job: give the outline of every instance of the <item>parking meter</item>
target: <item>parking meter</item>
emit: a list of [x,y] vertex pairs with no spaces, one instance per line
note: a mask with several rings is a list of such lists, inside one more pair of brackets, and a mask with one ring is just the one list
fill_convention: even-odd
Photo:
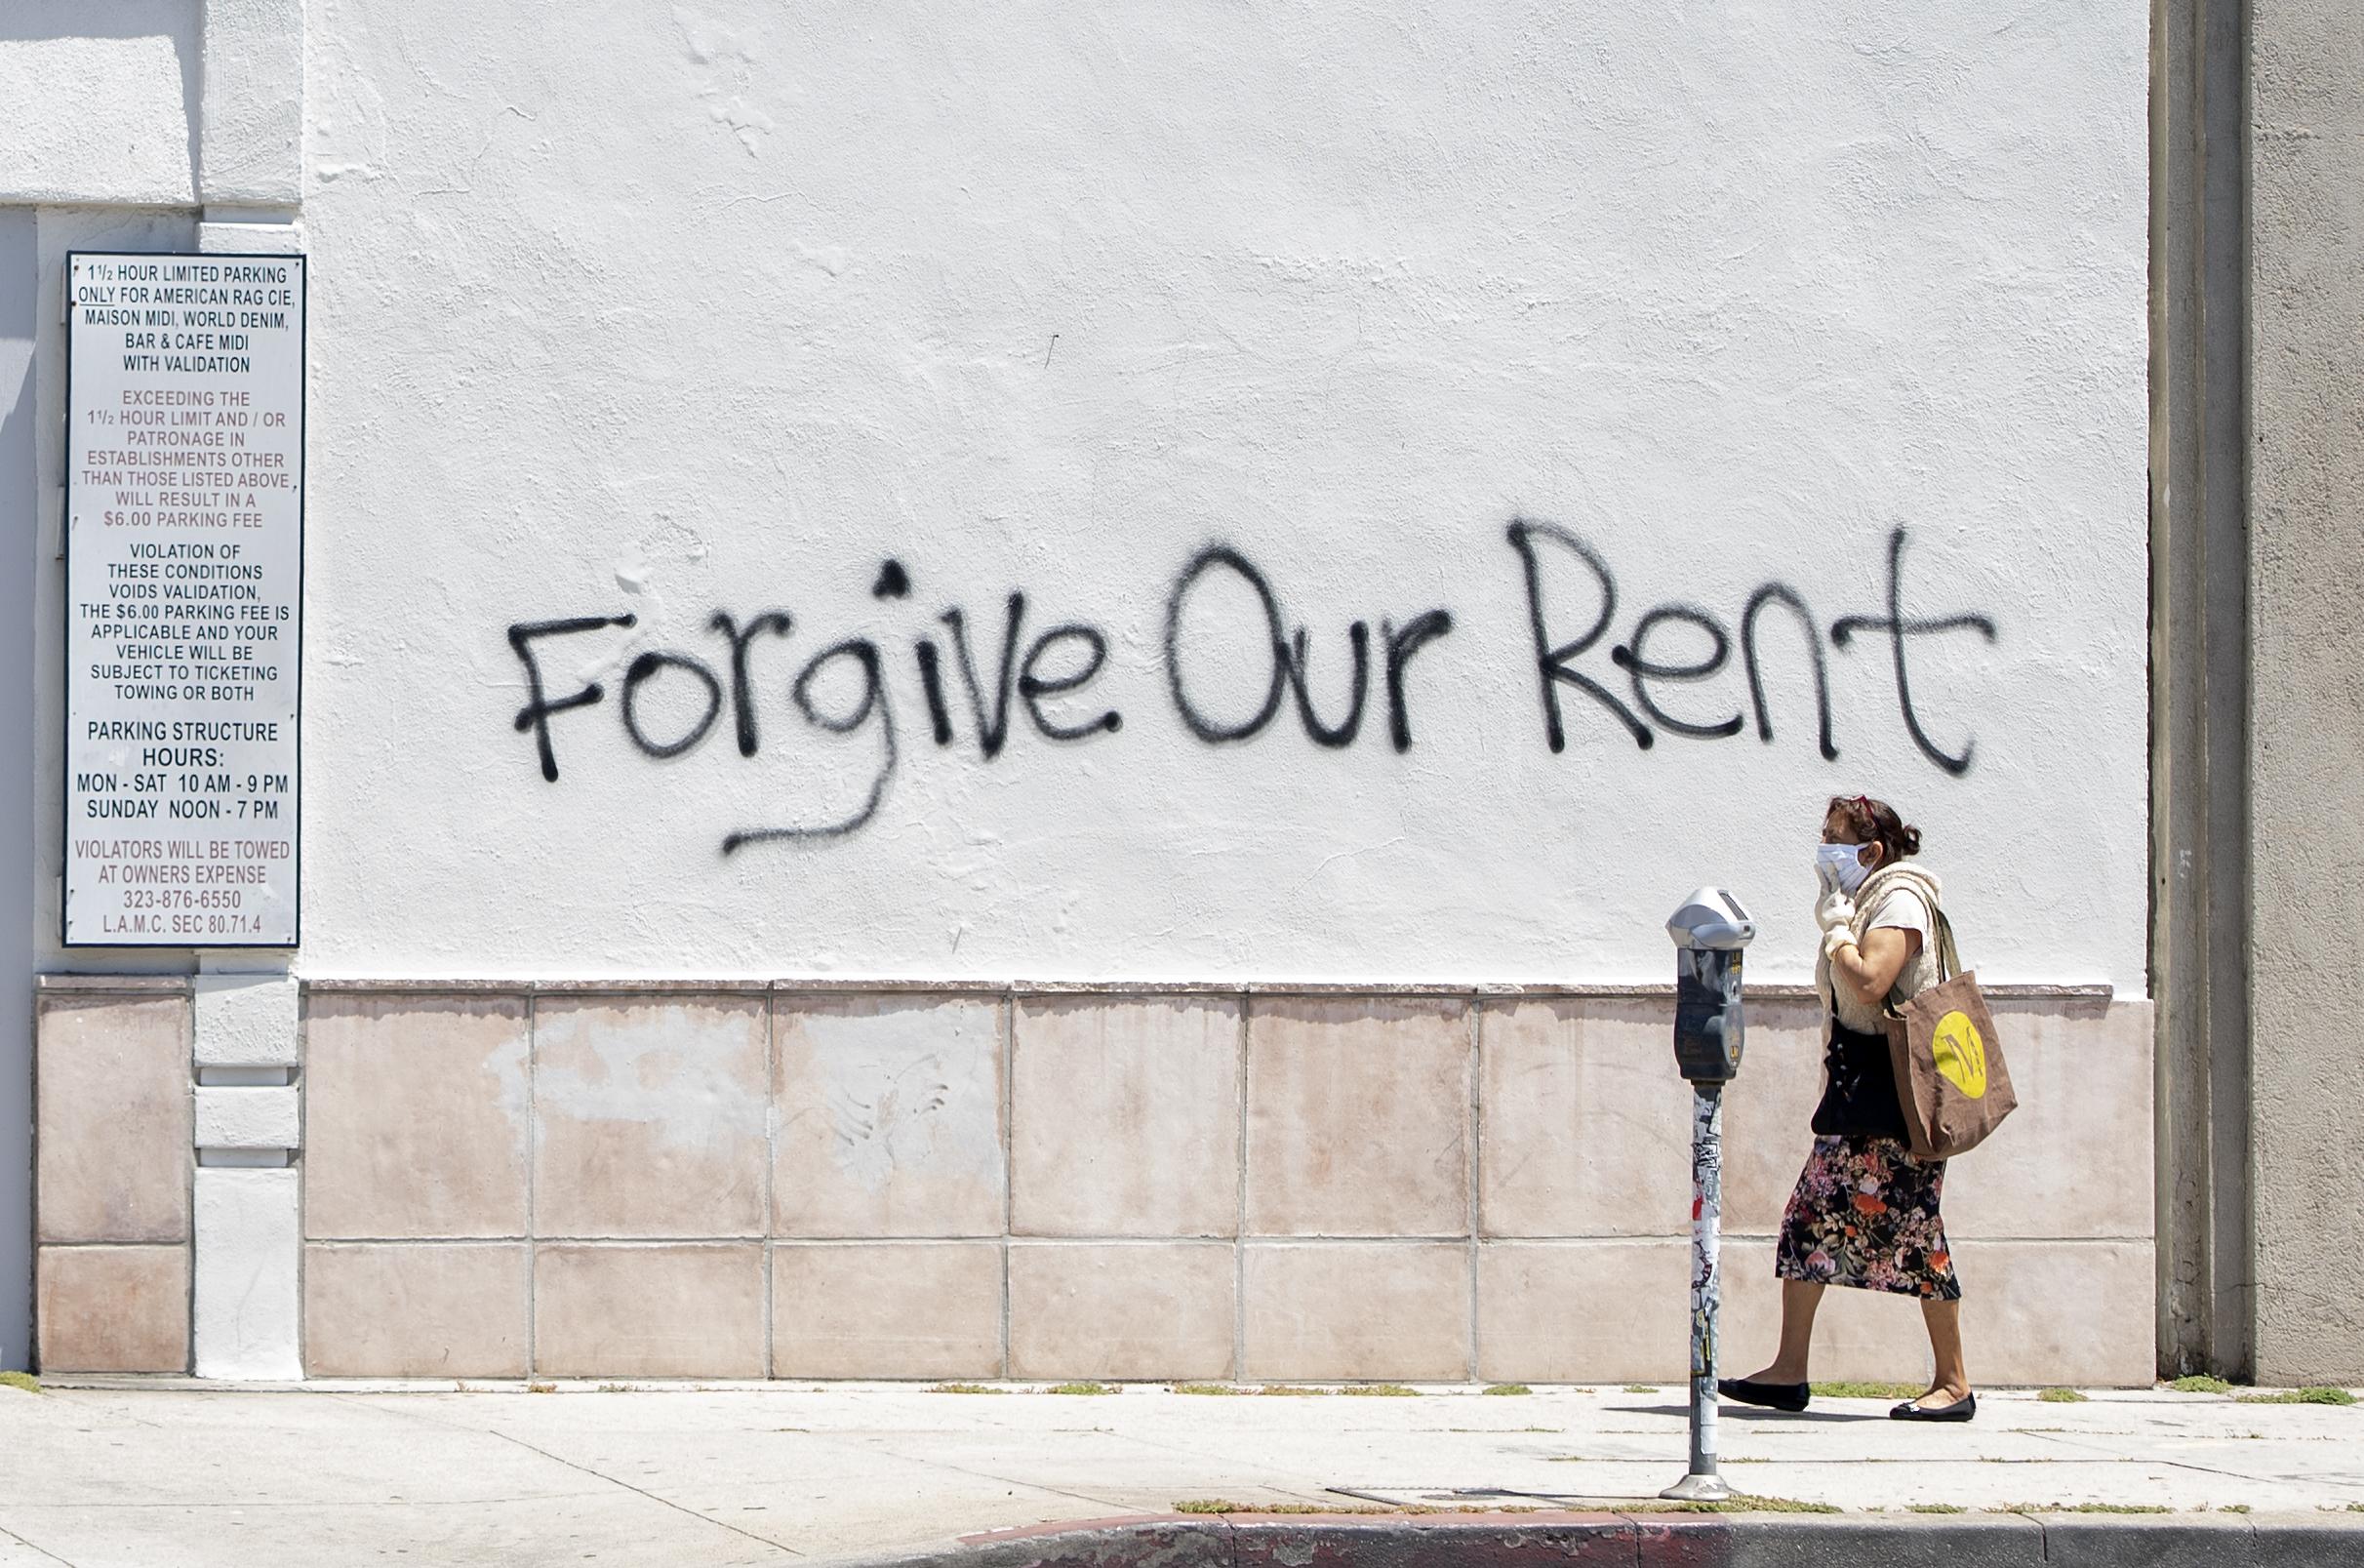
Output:
[[1677,950],[1674,1047],[1678,1072],[1691,1083],[1693,1106],[1693,1188],[1690,1300],[1691,1350],[1690,1463],[1684,1479],[1661,1495],[1686,1501],[1712,1502],[1731,1496],[1719,1473],[1716,1437],[1716,1382],[1720,1275],[1721,1110],[1724,1086],[1737,1075],[1744,1046],[1742,955],[1755,932],[1755,921],[1727,890],[1703,886],[1682,903],[1665,927]]
[[1674,1048],[1679,1074],[1695,1083],[1724,1083],[1736,1076],[1744,1046],[1742,955],[1755,932],[1754,920],[1727,890],[1703,887],[1691,895],[1667,921],[1666,929],[1677,950]]

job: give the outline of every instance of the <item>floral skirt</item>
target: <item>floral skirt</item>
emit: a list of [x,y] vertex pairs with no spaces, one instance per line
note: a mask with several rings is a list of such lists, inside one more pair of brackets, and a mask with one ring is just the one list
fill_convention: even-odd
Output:
[[1776,1273],[1779,1278],[1889,1292],[1938,1300],[1958,1300],[1962,1292],[1953,1269],[1940,1209],[1944,1162],[1919,1160],[1896,1139],[1819,1137],[1786,1207],[1778,1245]]

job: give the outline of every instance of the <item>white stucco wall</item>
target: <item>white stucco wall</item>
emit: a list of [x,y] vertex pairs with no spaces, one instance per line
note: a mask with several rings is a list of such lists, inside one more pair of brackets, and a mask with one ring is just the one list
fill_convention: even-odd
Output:
[[[1770,916],[1760,972],[1805,973],[1811,841],[1830,791],[1885,794],[1924,827],[1976,962],[1992,978],[2142,984],[2144,919],[2144,8],[2129,3],[1995,20],[1951,7],[1747,7],[1706,15],[1552,7],[582,7],[559,26],[495,6],[343,2],[312,12],[306,228],[314,256],[304,967],[314,973],[1664,979],[1663,914],[1698,881],[1725,881]],[[1378,648],[1359,738],[1338,750],[1312,744],[1289,701],[1255,739],[1208,745],[1186,732],[1164,663],[1169,588],[1207,543],[1237,548],[1312,636],[1312,691],[1330,721],[1345,707],[1346,625],[1448,611],[1454,626],[1408,664],[1409,751],[1393,748]],[[1549,749],[1520,559],[1504,532],[1520,516],[1572,530],[1615,574],[1616,616],[1573,667],[1637,707],[1611,652],[1662,602],[1703,609],[1736,642],[1718,674],[1651,692],[1678,719],[1747,721],[1737,737],[1635,740],[1595,697],[1562,684],[1566,750]],[[940,612],[964,611],[989,696],[1011,591],[1025,592],[1025,634],[1078,621],[1105,633],[1107,664],[1087,693],[1047,703],[1057,723],[1121,712],[1121,731],[1053,743],[1012,697],[1005,747],[985,758]],[[842,837],[722,848],[733,832],[827,824],[858,813],[881,769],[881,711],[841,737],[800,717],[789,684],[817,651],[854,636],[876,643],[898,761],[874,817]],[[1256,601],[1219,567],[1182,618],[1187,689],[1220,721],[1253,714],[1272,667]],[[623,672],[647,651],[693,653],[727,688],[704,743],[667,761],[642,755],[619,722]],[[1887,637],[1830,646],[1835,618],[1884,615],[1892,529],[1903,528],[1905,614],[1994,623],[1906,639],[1912,701],[1933,747],[1970,759],[1957,778],[1907,735]],[[1773,742],[1759,740],[1737,638],[1743,606],[1764,583],[1792,587],[1824,632],[1836,762],[1818,755],[1811,671],[1794,618],[1777,604],[1758,623]],[[629,613],[637,624],[534,643],[553,698],[598,679],[607,700],[549,719],[557,782],[539,770],[510,624]],[[780,610],[794,627],[749,644],[758,751],[735,745],[727,647],[708,620]],[[1582,637],[1601,596],[1575,554],[1539,543],[1552,642]],[[669,668],[640,694],[653,740],[682,735],[702,706],[696,676]],[[941,645],[954,741],[932,740],[913,640]],[[1676,623],[1647,645],[1663,664],[1703,658],[1707,633]],[[859,666],[841,658],[814,700],[850,712]],[[886,558],[908,569],[907,599],[872,595]]]
[[122,206],[188,206],[196,195],[197,125],[204,0],[10,0],[0,11],[0,204],[95,203]]
[[[1995,21],[1939,6],[1646,12],[1493,8],[582,6],[552,20],[450,0],[311,7],[303,226],[312,252],[304,967],[310,974],[1665,980],[1664,912],[1701,880],[1732,885],[1767,918],[1756,973],[1799,979],[1809,959],[1810,845],[1827,793],[1885,794],[1923,826],[1974,960],[1989,978],[2144,985],[2144,8],[2130,3]],[[1325,723],[1345,713],[1348,623],[1370,625],[1370,690],[1351,744],[1316,746],[1289,697],[1253,740],[1194,740],[1169,688],[1169,591],[1210,543],[1251,559],[1312,646],[1310,690]],[[1599,699],[1558,684],[1566,748],[1550,749],[1513,518],[1568,529],[1615,575],[1616,614],[1570,668],[1598,682],[1654,734],[1646,750]],[[1026,595],[1020,654],[1057,623],[1098,627],[1107,663],[1086,691],[1043,703],[1053,725],[1121,713],[1120,731],[1051,741],[1013,692],[999,754],[985,757],[942,611],[963,611],[989,710],[1010,592]],[[1254,715],[1273,667],[1255,598],[1218,566],[1182,618],[1185,689],[1219,724]],[[1677,720],[1743,722],[1728,739],[1685,737],[1647,717],[1611,651],[1664,603],[1704,611],[1733,644],[1712,677],[1648,688]],[[703,744],[664,761],[635,749],[619,717],[631,660],[668,650],[701,659],[725,690]],[[817,652],[851,637],[875,644],[886,697],[846,736],[801,716],[790,685]],[[605,701],[549,717],[556,782],[540,770],[512,624],[630,613],[635,625],[532,641],[553,699],[599,680]],[[1771,743],[1760,740],[1738,634],[1764,583],[1792,589],[1823,633],[1836,761],[1819,754],[1812,670],[1795,616],[1776,602],[1757,621]],[[1905,639],[1916,744],[1884,632],[1831,645],[1834,620],[1886,615],[1891,532],[1902,527],[1904,614],[1992,621]],[[1601,611],[1597,578],[1559,543],[1537,541],[1549,641],[1579,640]],[[1407,750],[1391,744],[1382,628],[1441,609],[1453,623],[1406,666]],[[756,753],[740,753],[721,612],[744,625],[771,610],[794,623],[748,643]],[[681,735],[702,705],[696,675],[663,668],[639,693],[651,739]],[[891,722],[897,766],[859,830],[723,850],[732,833],[841,823],[869,798]],[[913,647],[937,644],[953,741],[936,744]],[[1703,658],[1708,632],[1662,623],[1644,652],[1665,665]],[[840,657],[811,695],[823,714],[852,712],[858,660]],[[907,570],[906,598],[873,596],[887,558]]]

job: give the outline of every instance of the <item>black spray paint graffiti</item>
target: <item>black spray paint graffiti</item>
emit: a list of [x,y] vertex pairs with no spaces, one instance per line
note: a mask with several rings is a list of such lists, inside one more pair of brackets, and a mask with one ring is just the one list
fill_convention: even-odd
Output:
[[[1345,716],[1333,726],[1318,717],[1308,689],[1310,630],[1302,625],[1286,634],[1280,604],[1262,573],[1235,548],[1216,543],[1199,551],[1177,578],[1168,599],[1164,643],[1167,683],[1178,714],[1193,737],[1208,744],[1225,744],[1255,739],[1278,714],[1285,691],[1292,694],[1303,730],[1318,745],[1335,749],[1350,745],[1359,732],[1368,693],[1369,626],[1357,620],[1347,628],[1352,670],[1351,693]],[[1193,589],[1208,570],[1224,566],[1251,586],[1261,604],[1270,648],[1270,674],[1262,705],[1247,720],[1228,725],[1207,718],[1187,694],[1181,622]],[[1398,753],[1410,749],[1412,740],[1405,692],[1405,669],[1413,655],[1426,642],[1452,630],[1453,619],[1445,610],[1428,610],[1398,629],[1390,620],[1382,620],[1391,744]]]
[[[1183,731],[1212,747],[1252,742],[1291,704],[1306,737],[1325,750],[1352,747],[1362,731],[1376,659],[1386,704],[1388,744],[1399,754],[1414,746],[1410,668],[1420,650],[1456,629],[1450,610],[1431,607],[1403,619],[1356,620],[1345,628],[1343,696],[1316,700],[1314,667],[1315,631],[1290,622],[1268,579],[1240,549],[1219,542],[1202,548],[1180,569],[1169,589],[1162,653],[1166,689]],[[1522,576],[1546,744],[1557,753],[1570,744],[1563,690],[1584,695],[1645,750],[1661,732],[1697,740],[1731,739],[1748,726],[1750,714],[1683,715],[1668,704],[1728,669],[1736,637],[1707,608],[1677,601],[1649,608],[1604,660],[1624,674],[1632,704],[1612,688],[1609,669],[1578,665],[1608,634],[1617,615],[1617,583],[1605,558],[1578,534],[1552,523],[1517,518],[1505,532]],[[1015,704],[1044,742],[1070,744],[1120,732],[1125,718],[1113,706],[1079,718],[1057,701],[1080,697],[1108,665],[1109,637],[1086,621],[1062,621],[1026,637],[1027,596],[1010,592],[997,630],[973,625],[963,607],[947,607],[936,617],[944,633],[914,636],[909,651],[934,744],[949,748],[962,733],[947,693],[955,674],[981,761],[992,763],[1012,741]],[[792,635],[791,615],[772,609],[741,622],[718,610],[707,624],[724,641],[724,669],[688,650],[644,650],[625,666],[617,703],[631,744],[654,761],[681,757],[706,741],[728,706],[739,755],[760,751],[758,649]],[[876,729],[878,760],[861,806],[821,824],[740,828],[722,839],[724,855],[765,842],[828,840],[858,831],[877,815],[902,761],[885,651],[868,637],[833,641],[802,662],[786,687],[795,712],[817,732],[839,737]],[[1244,717],[1212,716],[1192,690],[1209,655],[1188,645],[1184,616],[1201,583],[1214,572],[1228,574],[1253,594],[1262,617],[1262,636],[1249,639],[1266,663],[1260,705]],[[1829,625],[1831,643],[1844,651],[1860,631],[1888,636],[1898,704],[1908,735],[1925,758],[1955,777],[1970,769],[1972,744],[1948,753],[1931,739],[1910,695],[1908,639],[1968,629],[1995,641],[1996,623],[1985,615],[1911,616],[1903,610],[1903,528],[1888,539],[1886,614],[1844,616]],[[1822,757],[1836,760],[1826,656],[1811,609],[1797,588],[1772,581],[1755,589],[1741,612],[1737,639],[1758,741],[1775,741],[1763,671],[1759,617],[1777,607],[1794,623],[1811,670]],[[560,780],[551,718],[606,700],[599,682],[551,698],[539,649],[545,641],[635,626],[630,613],[514,623],[506,637],[523,667],[528,698],[513,726],[533,735],[542,778]],[[643,690],[667,677],[694,692],[687,724],[659,735],[642,715]],[[1563,587],[1573,566],[1597,595],[1597,608],[1578,635],[1560,640],[1569,620]],[[886,560],[871,590],[880,601],[909,598],[912,579],[900,561]],[[1694,644],[1688,659],[1652,651],[1671,638]],[[858,682],[849,701],[841,672]]]
[[[1521,519],[1511,522],[1506,535],[1523,567],[1548,745],[1555,752],[1565,749],[1566,737],[1558,688],[1564,683],[1600,702],[1645,750],[1654,744],[1655,733],[1606,686],[1572,665],[1606,633],[1616,612],[1615,579],[1604,559],[1584,540],[1557,525]],[[1663,709],[1651,691],[1652,682],[1703,682],[1725,668],[1732,640],[1712,615],[1692,605],[1668,604],[1652,609],[1637,622],[1627,643],[1610,649],[1610,661],[1627,671],[1636,705],[1662,728],[1675,734],[1709,740],[1737,735],[1745,723],[1741,714],[1706,722],[1681,720]],[[1926,758],[1956,777],[1969,771],[1971,747],[1950,755],[1929,739],[1911,700],[1906,656],[1906,637],[1974,628],[1991,643],[1998,635],[1992,619],[1977,614],[1916,619],[1903,614],[1903,556],[1907,531],[1899,527],[1889,536],[1886,617],[1844,616],[1829,628],[1832,642],[1844,650],[1858,630],[1889,633],[1898,699],[1907,732]],[[1804,632],[1816,692],[1821,755],[1835,761],[1826,666],[1811,613],[1797,590],[1778,582],[1761,585],[1749,598],[1742,616],[1740,639],[1758,737],[1767,744],[1774,740],[1756,639],[1757,617],[1770,604],[1791,610]],[[1588,629],[1570,642],[1554,644],[1548,628],[1538,541],[1550,544],[1582,563],[1597,583],[1601,608]],[[1708,634],[1710,652],[1691,663],[1665,664],[1647,659],[1642,648],[1653,629],[1679,622]]]

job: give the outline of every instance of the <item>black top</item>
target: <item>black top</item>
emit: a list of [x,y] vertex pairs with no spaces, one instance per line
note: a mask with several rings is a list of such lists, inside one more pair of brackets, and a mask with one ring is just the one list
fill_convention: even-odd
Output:
[[1826,1087],[1810,1124],[1816,1135],[1904,1140],[1909,1138],[1898,1093],[1889,1042],[1884,1034],[1866,1034],[1848,1028],[1832,1018],[1829,1044],[1825,1053]]

